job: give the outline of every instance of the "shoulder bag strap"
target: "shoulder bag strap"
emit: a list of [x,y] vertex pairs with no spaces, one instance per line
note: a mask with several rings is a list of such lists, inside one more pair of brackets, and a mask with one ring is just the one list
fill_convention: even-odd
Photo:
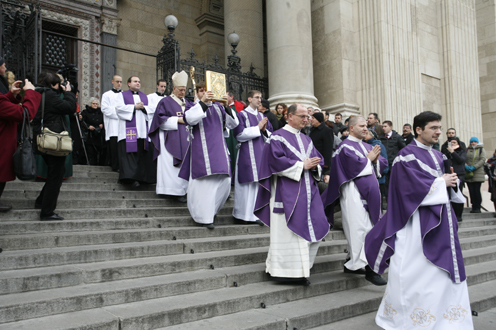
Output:
[[45,97],[46,91],[43,91],[42,96],[41,107],[42,105],[42,110],[41,127],[41,132],[43,132],[44,127],[43,123],[44,115],[45,101]]

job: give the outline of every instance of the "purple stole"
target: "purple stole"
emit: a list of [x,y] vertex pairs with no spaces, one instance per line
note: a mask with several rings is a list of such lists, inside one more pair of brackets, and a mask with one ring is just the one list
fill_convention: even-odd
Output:
[[[297,135],[284,129],[278,129],[270,138],[264,147],[260,165],[260,175],[259,186],[254,213],[262,222],[269,226],[272,213],[281,213],[285,215],[288,228],[294,233],[309,242],[318,242],[329,232],[329,226],[324,211],[318,188],[318,184],[309,170],[303,170],[301,179],[297,181],[276,174],[293,167],[297,162],[302,162],[307,158],[318,157],[322,159],[319,165],[323,166],[324,162],[323,158],[313,146],[311,139],[307,136],[301,133]],[[270,210],[271,186],[271,178],[277,180],[274,207]]]
[[[154,156],[154,160],[160,155],[160,125],[165,122],[171,117],[183,117],[182,107],[170,96],[169,96],[162,99],[158,104],[150,128],[149,135],[155,147]],[[167,151],[173,156],[174,162],[173,166],[179,166],[182,162],[186,152],[188,144],[187,137],[188,139],[188,131],[186,125],[178,124],[178,131],[163,131],[164,137],[164,145]],[[185,99],[186,105],[190,105],[190,101]]]
[[[258,171],[258,166],[259,168],[264,145],[265,144],[263,135],[252,140],[240,143],[239,154],[237,162],[239,171],[238,172],[238,179],[239,183],[258,182],[259,178]],[[244,110],[237,113],[239,124],[233,131],[234,137],[242,133],[245,128],[257,126],[260,120],[262,120],[265,116],[257,111],[256,115]],[[272,126],[269,121],[267,123],[267,129],[271,132],[273,131]]]
[[[361,198],[368,202],[364,207],[368,212],[371,220],[374,225],[379,221],[382,215],[381,206],[381,197],[378,180],[375,175],[376,170],[374,166],[372,175],[357,177],[362,171],[368,163],[367,153],[374,147],[372,145],[362,142],[362,146],[366,149],[365,153],[359,143],[352,141],[348,138],[341,142],[333,155],[330,172],[330,179],[328,188],[322,193],[326,214],[329,221],[333,226],[334,220],[334,208],[339,201],[342,185],[353,180],[359,191]],[[388,165],[387,159],[379,155],[380,172],[382,173]]]
[[[137,139],[138,134],[136,124],[136,115],[134,112],[131,121],[126,121],[126,153],[138,152]],[[134,105],[135,103],[132,90],[128,90],[123,92],[122,93],[125,105]],[[147,95],[140,91],[138,91],[141,102],[146,106],[148,105],[148,100]],[[148,139],[145,139],[145,150],[148,150]]]
[[[442,153],[434,149],[430,152],[417,146],[414,139],[409,145],[400,150],[392,165],[388,201],[388,209],[385,215],[366,236],[365,243],[365,251],[369,265],[377,272],[383,273],[389,265],[389,260],[394,253],[396,233],[403,228],[418,208],[419,213],[422,243],[424,255],[432,264],[445,271],[454,283],[459,283],[465,281],[466,277],[462,253],[457,233],[458,225],[454,211],[450,209],[449,203],[419,207],[425,197],[429,193],[434,180],[442,176],[445,160]],[[437,167],[434,158],[438,161]]]

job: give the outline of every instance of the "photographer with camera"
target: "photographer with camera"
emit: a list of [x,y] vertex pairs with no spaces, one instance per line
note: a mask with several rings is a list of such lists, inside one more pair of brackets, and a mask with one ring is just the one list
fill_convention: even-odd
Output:
[[[59,133],[63,131],[67,131],[66,115],[74,116],[77,109],[76,99],[74,94],[70,92],[72,87],[67,83],[62,85],[60,77],[53,73],[49,72],[41,72],[38,83],[42,86],[37,86],[36,91],[45,97],[33,121],[33,132],[35,137],[41,133],[43,128],[47,128],[53,132]],[[35,208],[41,208],[40,221],[63,220],[63,217],[61,217],[54,212],[62,183],[65,169],[65,160],[67,156],[54,156],[46,154],[40,154],[48,166],[46,182],[35,203]],[[43,106],[44,107],[43,122],[42,119]]]
[[105,155],[103,155],[103,145],[105,136],[103,114],[99,105],[99,100],[95,98],[90,98],[90,105],[86,105],[86,109],[82,113],[82,117],[87,127],[87,137],[84,142],[86,146],[90,165],[104,165],[105,159]]
[[[17,148],[17,123],[21,123],[23,120],[24,107],[29,111],[29,119],[32,119],[35,115],[41,100],[41,96],[35,92],[32,83],[25,79],[23,90],[26,92],[23,100],[19,94],[21,90],[21,81],[14,82],[10,91],[5,94],[0,94],[0,138],[2,142],[0,145],[0,155],[3,155],[0,159],[0,198],[2,194],[7,181],[13,181],[16,177],[14,171],[13,161],[12,156]],[[0,212],[6,212],[13,208],[9,205],[4,205],[0,203]],[[18,105],[21,101],[23,105]]]

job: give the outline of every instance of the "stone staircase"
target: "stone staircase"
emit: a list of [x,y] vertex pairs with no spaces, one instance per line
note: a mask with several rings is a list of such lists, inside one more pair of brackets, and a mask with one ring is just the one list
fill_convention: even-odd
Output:
[[[44,183],[40,182],[9,182],[2,198],[14,206],[14,210],[0,215],[0,245],[4,250],[0,255],[0,329],[70,330],[207,329],[229,330],[236,329],[352,329],[344,319],[351,318],[369,326],[361,329],[377,329],[372,320],[382,297],[384,288],[372,286],[361,276],[343,274],[342,267],[347,244],[341,231],[331,231],[321,245],[310,279],[312,284],[307,287],[280,284],[268,281],[264,265],[269,242],[268,227],[234,224],[232,217],[232,199],[226,203],[213,230],[196,226],[190,217],[186,205],[155,196],[154,186],[142,187],[138,190],[128,190],[117,182],[117,174],[104,167],[74,166],[74,177],[63,183],[57,210],[67,220],[56,222],[42,222],[38,220],[39,210],[34,210],[34,200]],[[467,269],[472,309],[480,312],[496,306],[496,220],[491,212],[477,215],[467,213],[459,231]]]

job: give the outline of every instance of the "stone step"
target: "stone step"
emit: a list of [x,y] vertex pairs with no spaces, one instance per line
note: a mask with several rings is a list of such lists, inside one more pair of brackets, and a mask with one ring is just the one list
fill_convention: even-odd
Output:
[[[129,185],[118,184],[115,180],[109,180],[104,184],[102,180],[98,181],[97,179],[97,184],[91,183],[85,183],[70,181],[65,180],[61,187],[61,191],[74,191],[87,190],[110,191],[156,191],[156,186],[151,184],[149,185],[142,185],[138,188],[134,188]],[[14,190],[34,190],[41,191],[41,190],[45,182],[11,181],[13,182],[8,182],[5,188],[5,191]]]
[[[92,219],[123,218],[140,218],[172,216],[180,216],[189,215],[189,211],[183,202],[182,206],[164,208],[164,207],[130,208],[127,209],[123,208],[116,209],[108,208],[92,208],[86,209],[70,208],[66,209],[58,208],[54,211],[64,217],[66,221],[69,220]],[[19,210],[13,210],[0,214],[0,221],[18,220],[25,221],[39,220],[40,210],[33,209]],[[227,206],[221,209],[218,214],[221,215],[225,215],[232,214],[232,208]]]
[[73,165],[73,173],[77,173],[84,172],[82,173],[89,172],[101,172],[112,173],[116,173],[118,172],[113,172],[109,166],[102,166],[90,165],[92,166],[84,165]]
[[[38,233],[48,232],[53,233],[53,232],[88,231],[110,230],[115,229],[150,228],[190,227],[197,227],[197,225],[188,214],[183,216],[163,217],[104,219],[70,220],[71,221],[41,221],[37,220],[31,221],[26,221],[10,220],[0,221],[0,237],[3,235]],[[220,226],[225,225],[233,225],[235,222],[231,215],[219,215],[215,223]]]
[[[262,234],[268,232],[268,228],[259,226],[239,225],[232,225],[230,226],[219,226],[214,230],[207,230],[203,227],[167,228],[153,228],[121,230],[91,231],[85,231],[54,233],[7,235],[0,236],[0,245],[6,251],[37,249],[67,247],[76,246],[108,244],[153,241],[165,241],[180,240],[194,238],[201,238],[214,237],[218,239],[230,237],[232,241],[236,236],[250,234]],[[233,249],[233,244],[228,246]]]
[[480,217],[482,218],[477,218],[467,219],[459,223],[459,228],[464,228],[477,227],[496,225],[496,218],[494,217]]
[[[162,199],[167,202],[169,201],[174,202],[170,199],[162,198],[155,193],[155,191],[143,191],[121,190],[110,191],[106,190],[101,191],[97,190],[65,190],[61,189],[62,193],[59,195],[58,202],[65,200],[74,200],[78,199],[82,200],[107,199],[117,199],[115,200],[124,199]],[[41,189],[17,190],[8,190],[6,189],[2,195],[2,200],[28,200],[33,201],[32,207],[34,205],[34,201],[39,194]]]
[[[57,202],[57,209],[72,209],[76,208],[81,209],[104,208],[118,209],[121,208],[138,208],[161,207],[187,207],[185,203],[180,203],[176,201],[157,198],[149,199],[126,199],[121,197],[121,198],[115,198],[111,199],[107,198],[91,199],[59,199]],[[13,209],[18,211],[34,209],[35,199],[28,200],[28,199],[21,200],[17,199],[2,198],[3,203],[11,205]]]
[[473,227],[463,228],[459,228],[458,233],[458,235],[459,239],[471,237],[481,237],[487,235],[495,235],[496,233],[496,225],[491,225],[493,226]]
[[[248,265],[251,269],[242,271],[243,277],[242,282],[253,282],[253,278],[260,280],[264,278],[265,262],[267,251],[267,247],[261,247],[247,251],[235,251],[234,248],[220,253],[212,251],[201,253],[164,256],[110,261],[80,264],[13,270],[0,272],[0,294],[15,293],[78,285],[85,283],[96,283],[143,277],[162,275],[174,273],[204,270],[213,268],[217,269],[221,268],[225,269],[233,266]],[[320,273],[328,271],[342,270],[345,254],[341,252],[347,245],[346,240],[324,242],[312,270],[313,273]],[[199,250],[206,242],[196,239],[185,241],[185,251],[193,249]],[[245,242],[251,239],[256,243],[266,238],[264,237],[247,235],[246,239],[237,243],[238,248],[243,248],[243,246],[256,244]],[[211,238],[211,241],[218,240],[218,245],[224,245],[228,239]],[[237,268],[228,272],[237,272]]]

